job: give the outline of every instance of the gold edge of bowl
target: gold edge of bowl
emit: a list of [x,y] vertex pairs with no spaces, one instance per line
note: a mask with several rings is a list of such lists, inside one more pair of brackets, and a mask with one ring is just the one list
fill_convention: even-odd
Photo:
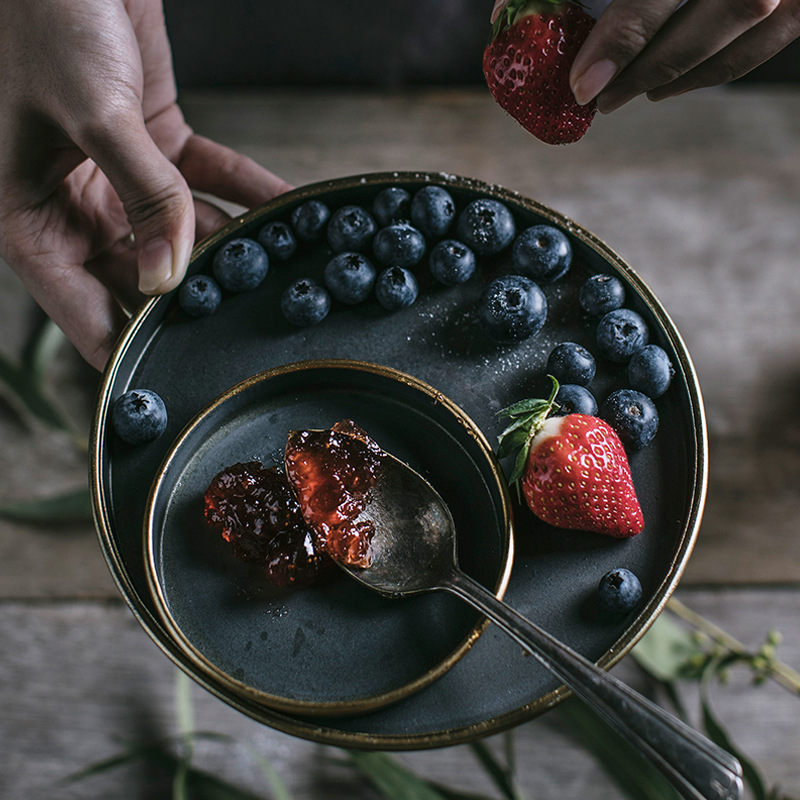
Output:
[[[328,369],[360,371],[405,384],[422,393],[446,408],[449,412],[477,443],[489,466],[500,494],[505,535],[503,541],[502,568],[494,588],[497,597],[501,599],[509,583],[513,562],[513,525],[508,487],[498,461],[482,431],[456,403],[426,382],[388,366],[350,359],[315,359],[294,362],[269,369],[249,377],[225,391],[192,418],[174,440],[163,460],[148,493],[143,528],[145,570],[150,596],[162,625],[192,669],[187,671],[192,675],[203,674],[234,694],[280,712],[310,716],[345,716],[363,713],[385,707],[408,697],[429,685],[447,672],[469,651],[489,624],[483,617],[445,658],[418,678],[399,687],[372,697],[328,702],[293,700],[258,690],[224,672],[200,652],[185,635],[170,611],[161,585],[157,578],[157,557],[154,539],[154,502],[169,467],[182,444],[197,424],[225,402],[254,386],[277,376],[298,372]],[[172,660],[183,666],[182,660]]]

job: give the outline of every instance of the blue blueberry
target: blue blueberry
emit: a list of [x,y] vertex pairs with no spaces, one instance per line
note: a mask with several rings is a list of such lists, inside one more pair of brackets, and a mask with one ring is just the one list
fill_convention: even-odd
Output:
[[555,402],[558,406],[557,415],[561,416],[573,413],[596,416],[598,411],[598,406],[596,400],[591,392],[583,386],[574,384],[561,384],[555,398]]
[[578,297],[580,306],[587,314],[600,317],[613,310],[621,308],[625,301],[625,289],[623,284],[617,277],[606,274],[596,274],[587,279],[580,288]]
[[674,375],[674,368],[666,352],[657,345],[651,344],[645,346],[631,357],[628,366],[628,376],[630,386],[653,399],[660,397],[667,391]]
[[238,238],[230,241],[218,249],[212,261],[212,271],[215,277],[222,287],[232,292],[242,292],[256,288],[264,279],[269,269],[269,258],[265,250],[257,241],[247,238]]
[[270,257],[282,261],[286,261],[294,254],[297,248],[297,240],[289,225],[281,221],[273,221],[264,225],[259,232],[257,238]]
[[610,394],[602,403],[600,409],[600,416],[615,430],[626,449],[630,451],[640,450],[648,445],[656,434],[659,424],[659,416],[654,403],[649,397],[633,389],[620,389]]
[[280,305],[284,317],[292,324],[301,327],[312,325],[318,323],[326,317],[331,307],[331,298],[326,288],[313,279],[303,278],[296,281],[285,289],[281,297]]
[[158,394],[148,389],[131,389],[116,399],[112,407],[111,416],[112,425],[121,439],[130,445],[141,445],[157,439],[166,429],[168,417],[165,404]]
[[313,199],[305,202],[294,209],[291,215],[291,223],[298,237],[305,241],[315,241],[320,238],[331,215],[329,207],[321,201]]
[[378,194],[373,202],[372,213],[377,222],[382,228],[399,221],[408,220],[410,216],[411,194],[401,187],[387,187]]
[[512,249],[512,259],[515,271],[540,283],[550,283],[562,277],[568,270],[572,262],[573,253],[569,239],[561,230],[549,225],[536,225],[526,229],[517,236]]
[[510,245],[516,235],[516,228],[513,216],[507,207],[498,201],[490,198],[479,198],[468,204],[458,217],[457,226],[458,238],[466,244],[478,255],[490,255],[498,253]]
[[212,277],[200,274],[187,278],[181,286],[178,295],[179,304],[185,313],[192,317],[201,317],[215,312],[221,303],[222,293],[219,285]]
[[347,304],[358,304],[367,299],[371,293],[376,279],[376,269],[366,257],[359,253],[340,253],[330,260],[324,270],[324,283],[335,299]]
[[594,378],[596,371],[596,363],[594,357],[585,347],[573,342],[562,342],[554,347],[548,357],[546,368],[547,373],[551,375],[563,384],[576,384],[582,386],[588,385]]
[[418,283],[413,273],[403,267],[393,266],[386,269],[378,275],[375,285],[375,294],[379,303],[388,310],[397,310],[412,305],[416,300],[418,293]]
[[603,316],[598,325],[596,333],[596,339],[598,350],[604,357],[616,362],[625,362],[636,352],[648,343],[649,331],[646,322],[639,314],[629,309],[618,309],[609,312]]
[[450,286],[466,282],[474,274],[476,267],[476,260],[473,251],[463,243],[452,239],[446,239],[437,243],[430,252],[429,259],[429,268],[433,277],[442,284]]
[[412,223],[428,237],[435,239],[443,237],[449,230],[455,215],[455,203],[449,192],[440,186],[426,186],[416,192],[412,201],[410,211]]
[[327,226],[327,236],[329,244],[335,252],[362,251],[368,247],[377,229],[375,221],[371,214],[362,207],[355,205],[347,205],[333,212]]
[[373,250],[377,259],[385,266],[393,266],[410,267],[419,263],[425,253],[426,243],[424,236],[418,229],[405,222],[399,222],[378,230],[373,239]]
[[629,570],[624,568],[617,568],[603,575],[597,586],[596,594],[598,609],[603,617],[609,619],[622,619],[637,608],[641,604],[642,594],[641,584],[637,576]]
[[479,322],[488,335],[497,342],[508,343],[524,340],[538,332],[544,324],[547,316],[547,303],[545,295],[537,284],[528,278],[516,275],[504,275],[493,280],[484,289],[478,299],[477,310]]

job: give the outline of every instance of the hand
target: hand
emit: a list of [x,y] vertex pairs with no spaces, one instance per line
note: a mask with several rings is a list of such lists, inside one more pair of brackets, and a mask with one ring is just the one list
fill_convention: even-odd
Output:
[[722,84],[738,78],[770,58],[800,35],[800,0],[690,0],[681,6],[681,0],[613,0],[599,17],[595,26],[575,59],[571,73],[571,84],[578,103],[584,104],[597,97],[599,111],[608,114],[644,92],[650,100],[660,100],[698,88]]
[[176,102],[176,88],[160,0],[0,0],[0,233],[0,254],[19,275],[30,293],[64,331],[87,361],[102,370],[129,311],[137,306],[146,294],[159,294],[175,288],[182,280],[193,244],[223,224],[228,216],[209,203],[193,200],[190,188],[245,206],[256,205],[291,187],[246,157],[192,133]]

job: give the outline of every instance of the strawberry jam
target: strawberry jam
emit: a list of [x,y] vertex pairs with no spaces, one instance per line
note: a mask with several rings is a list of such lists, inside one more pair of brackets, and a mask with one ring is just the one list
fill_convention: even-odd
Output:
[[285,465],[289,480],[295,491],[305,520],[314,530],[320,548],[334,559],[350,565],[365,567],[369,565],[369,545],[374,532],[374,521],[357,519],[366,507],[368,493],[378,478],[382,452],[376,443],[352,421],[346,420],[335,424],[330,430],[303,430],[290,433],[285,453]]
[[231,544],[234,556],[242,561],[262,565],[268,578],[278,586],[307,585],[315,579],[327,560],[316,545],[314,533],[305,522],[295,495],[284,473],[274,468],[265,468],[259,461],[230,465],[215,476],[204,494],[205,516],[208,522],[221,529],[223,538]]

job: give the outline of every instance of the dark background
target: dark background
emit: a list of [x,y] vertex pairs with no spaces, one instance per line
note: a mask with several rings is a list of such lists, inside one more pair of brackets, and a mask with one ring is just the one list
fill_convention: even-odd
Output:
[[[275,0],[165,0],[165,10],[180,87],[285,86],[349,86],[394,87],[433,84],[474,84],[482,82],[481,55],[488,35],[489,0]],[[791,82],[800,80],[800,43],[795,43],[738,82]]]

